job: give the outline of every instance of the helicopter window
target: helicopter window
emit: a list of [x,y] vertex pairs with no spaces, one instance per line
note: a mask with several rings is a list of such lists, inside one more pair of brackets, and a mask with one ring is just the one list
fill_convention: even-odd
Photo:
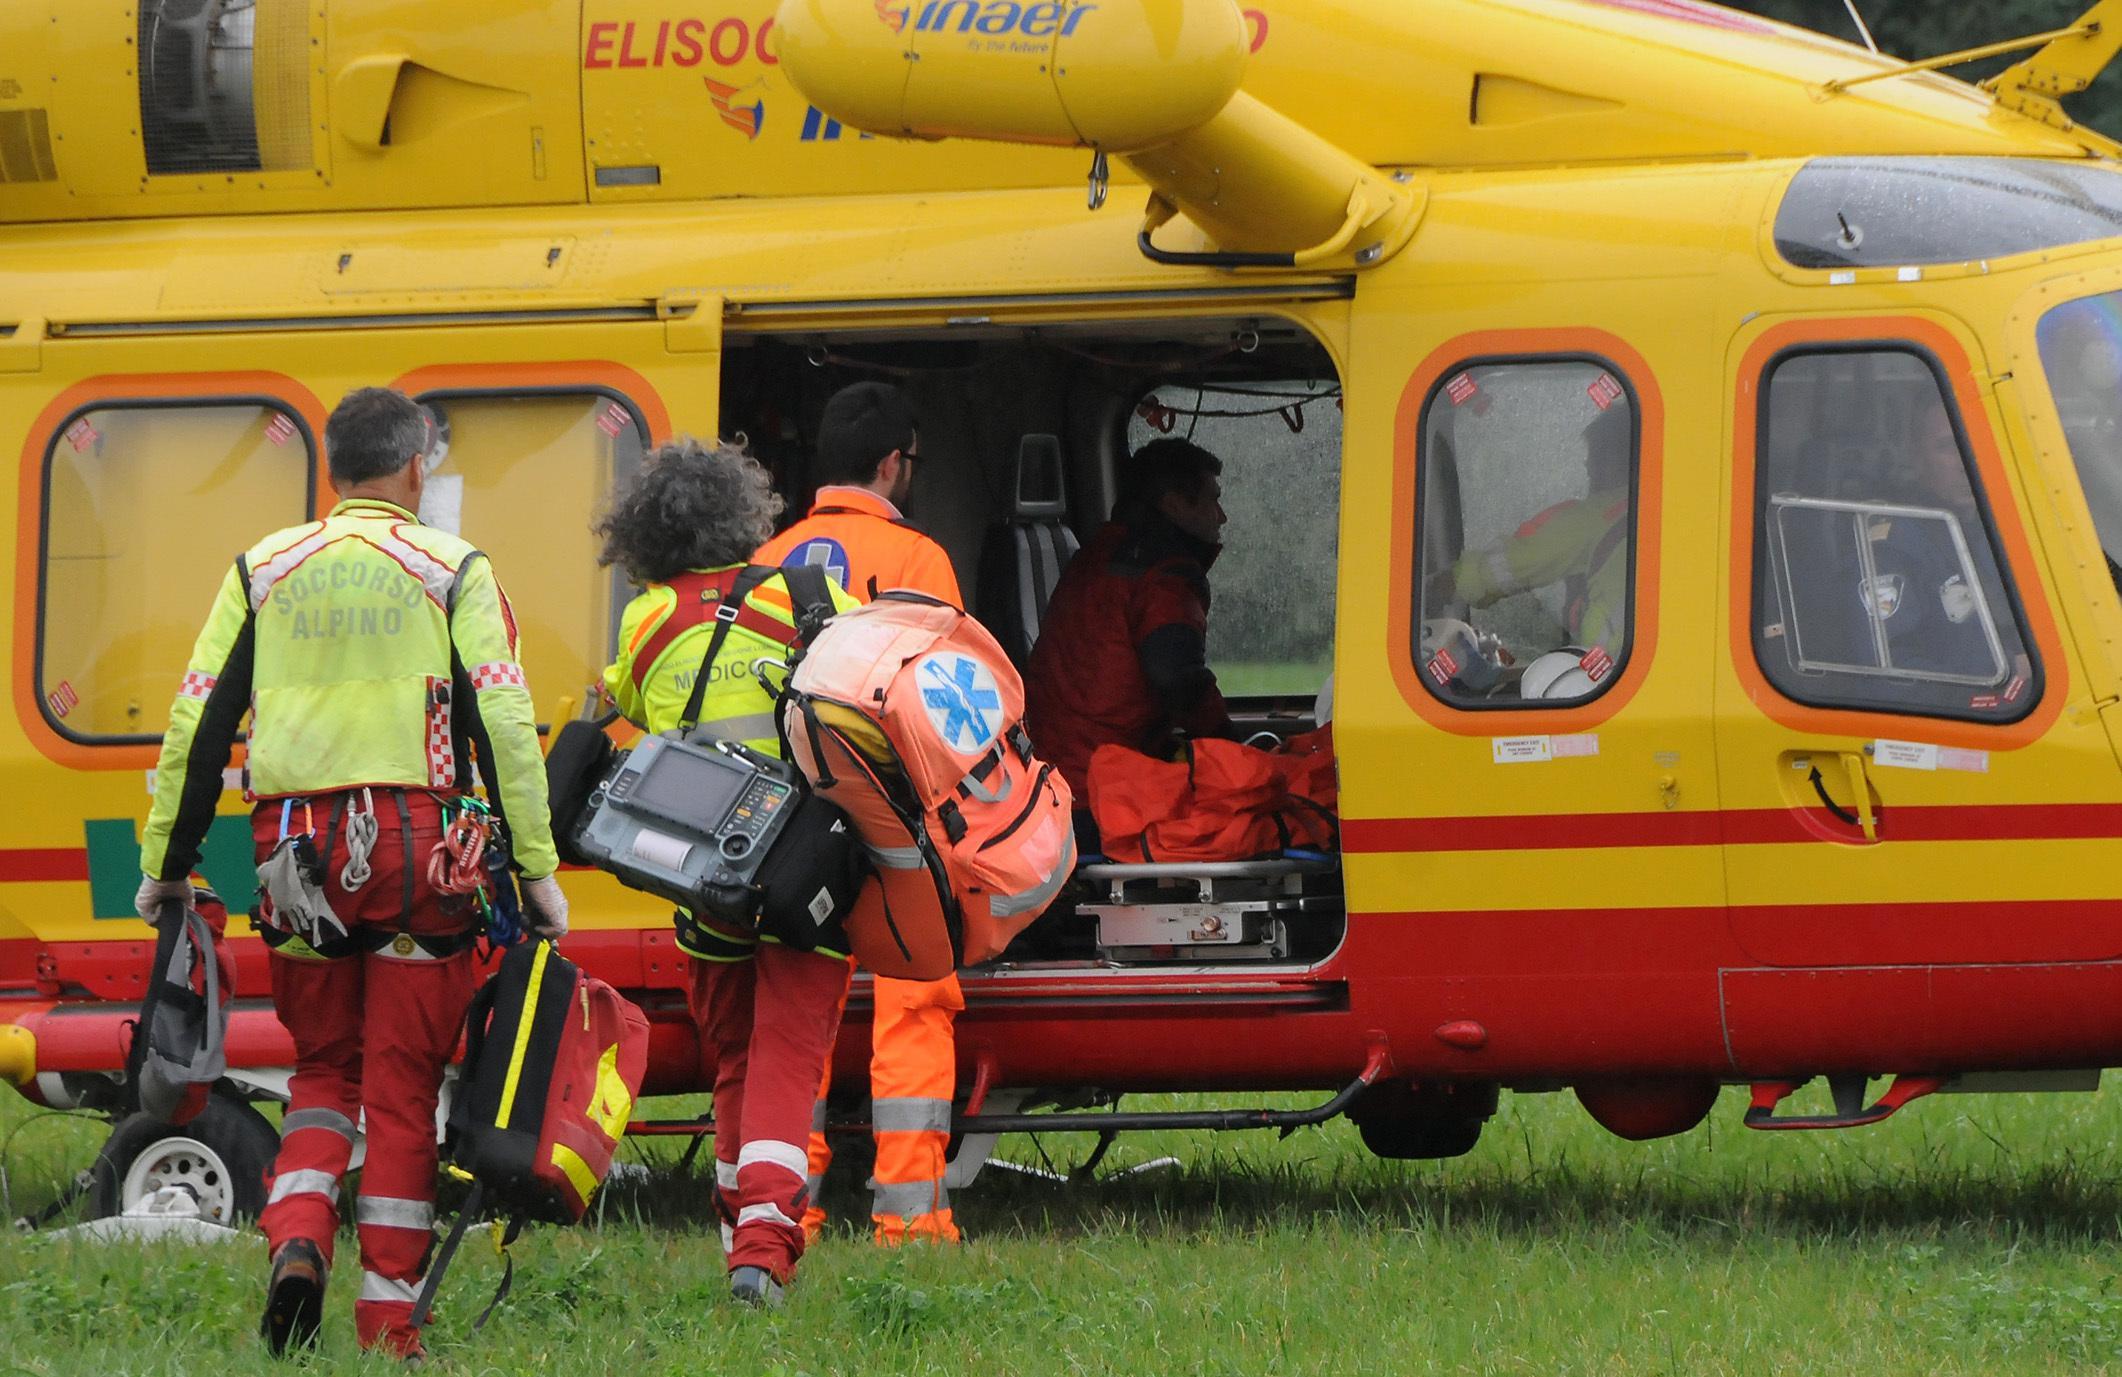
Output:
[[2122,176],[2111,170],[2047,160],[1956,157],[1823,158],[1806,164],[1793,179],[1779,207],[1773,231],[1778,253],[1792,266],[1807,269],[1882,267],[1966,262],[2122,236]]
[[1169,435],[1189,438],[1222,459],[1222,502],[1228,518],[1213,575],[1216,614],[1209,619],[1208,658],[1227,697],[1312,695],[1332,669],[1342,416],[1337,382],[1331,378],[1160,387],[1142,400],[1129,423],[1129,451]]
[[1760,407],[1752,634],[1757,663],[1782,694],[1806,704],[2001,722],[2022,717],[2039,697],[2039,682],[1966,445],[1932,360],[1911,350],[1869,348],[1784,354],[1770,364]]
[[[648,427],[630,401],[605,390],[572,389],[560,391],[429,391],[417,398],[437,417],[444,450],[430,471],[420,514],[425,522],[453,531],[469,527],[503,575],[520,629],[524,672],[543,709],[563,694],[581,694],[609,659],[628,589],[622,576],[598,566],[599,543],[589,528],[592,517],[604,508],[615,485],[636,471],[647,448]],[[499,522],[493,516],[522,492],[538,492],[564,520]]]
[[143,154],[148,173],[157,175],[294,170],[311,167],[309,65],[312,43],[307,6],[257,3],[253,0],[142,0],[137,11],[138,87]]
[[2043,316],[2036,337],[2052,400],[2070,450],[2101,546],[2118,588],[2122,588],[2122,292],[2111,292],[2056,307]]
[[1430,691],[1457,707],[1504,707],[1589,701],[1614,681],[1628,654],[1631,630],[1638,428],[1635,395],[1618,369],[1601,359],[1575,358],[1479,361],[1447,373],[1425,404],[1421,444],[1417,664]]
[[315,467],[314,439],[298,415],[262,398],[103,403],[66,415],[48,441],[44,470],[42,566],[35,689],[47,719],[64,737],[99,742],[150,742],[165,730],[177,666],[185,664],[199,625],[228,569],[227,552],[245,549],[269,523],[297,524],[311,508]]

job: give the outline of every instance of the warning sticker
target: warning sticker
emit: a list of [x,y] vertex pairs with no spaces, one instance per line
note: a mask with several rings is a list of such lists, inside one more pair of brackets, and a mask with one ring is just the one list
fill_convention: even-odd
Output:
[[1934,771],[1949,770],[1987,774],[1989,768],[1989,752],[1981,750],[1950,748],[1913,742],[1878,740],[1871,747],[1874,764],[1886,767]]
[[57,687],[47,695],[47,704],[55,717],[64,718],[80,703],[76,692],[68,681],[61,681]]
[[1426,671],[1439,686],[1447,686],[1458,673],[1459,667],[1454,657],[1444,650],[1440,650],[1427,662]]
[[619,402],[611,402],[597,418],[596,423],[598,429],[611,438],[616,438],[632,424],[632,416]]
[[65,433],[65,438],[76,453],[84,452],[101,438],[99,433],[85,416],[70,424]]
[[1939,748],[1933,745],[1881,739],[1873,743],[1872,753],[1874,763],[1883,767],[1923,770],[1934,770],[1938,768]]
[[1587,392],[1593,402],[1601,411],[1605,411],[1624,396],[1624,391],[1620,384],[1609,374],[1602,372],[1587,388]]
[[1454,406],[1462,405],[1478,393],[1479,387],[1468,372],[1462,372],[1447,382],[1445,391],[1448,398]]
[[297,433],[294,423],[283,413],[275,413],[265,428],[265,436],[274,446],[282,446]]
[[1551,739],[1551,751],[1554,758],[1584,757],[1597,756],[1599,752],[1599,739],[1596,733],[1555,735]]
[[1581,657],[1579,666],[1594,683],[1600,682],[1613,668],[1613,659],[1603,647],[1595,646]]
[[1492,738],[1493,762],[1499,764],[1541,762],[1553,759],[1552,740],[1548,735],[1508,737]]

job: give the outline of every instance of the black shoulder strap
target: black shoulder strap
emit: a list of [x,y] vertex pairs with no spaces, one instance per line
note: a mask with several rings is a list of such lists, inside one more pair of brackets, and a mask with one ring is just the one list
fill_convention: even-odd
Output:
[[484,1202],[484,1182],[475,1181],[461,1208],[457,1219],[430,1262],[407,1325],[416,1332],[424,1328],[431,1314],[434,1298],[464,1236]]
[[781,567],[780,572],[788,590],[799,644],[806,644],[828,618],[835,615],[837,609],[832,598],[830,579],[822,566],[804,564]]
[[736,577],[728,594],[716,609],[715,626],[687,702],[679,720],[678,728],[681,733],[688,732],[698,723],[710,673],[747,598],[766,579],[782,571],[776,566],[748,564]]

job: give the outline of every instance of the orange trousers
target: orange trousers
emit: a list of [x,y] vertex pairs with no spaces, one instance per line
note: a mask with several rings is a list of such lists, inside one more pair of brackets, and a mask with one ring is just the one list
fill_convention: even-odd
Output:
[[[932,982],[875,978],[871,1070],[872,1115],[876,1146],[871,1215],[876,1243],[889,1246],[909,1241],[959,1242],[944,1180],[955,1086],[954,1020],[965,1005],[958,981],[954,975]],[[829,1058],[814,1107],[808,1150],[810,1206],[803,1219],[806,1235],[814,1237],[826,1221],[818,1190],[832,1157],[822,1128],[832,1072]]]

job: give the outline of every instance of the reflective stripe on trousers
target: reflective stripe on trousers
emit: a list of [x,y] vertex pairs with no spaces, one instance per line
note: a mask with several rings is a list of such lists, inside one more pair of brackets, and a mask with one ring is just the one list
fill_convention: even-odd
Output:
[[340,1188],[337,1174],[326,1170],[302,1169],[283,1172],[276,1175],[268,1197],[268,1206],[300,1194],[315,1194],[324,1196],[330,1203],[337,1204]]
[[435,1206],[428,1200],[362,1194],[357,1198],[356,1217],[357,1225],[426,1231],[432,1228]]

